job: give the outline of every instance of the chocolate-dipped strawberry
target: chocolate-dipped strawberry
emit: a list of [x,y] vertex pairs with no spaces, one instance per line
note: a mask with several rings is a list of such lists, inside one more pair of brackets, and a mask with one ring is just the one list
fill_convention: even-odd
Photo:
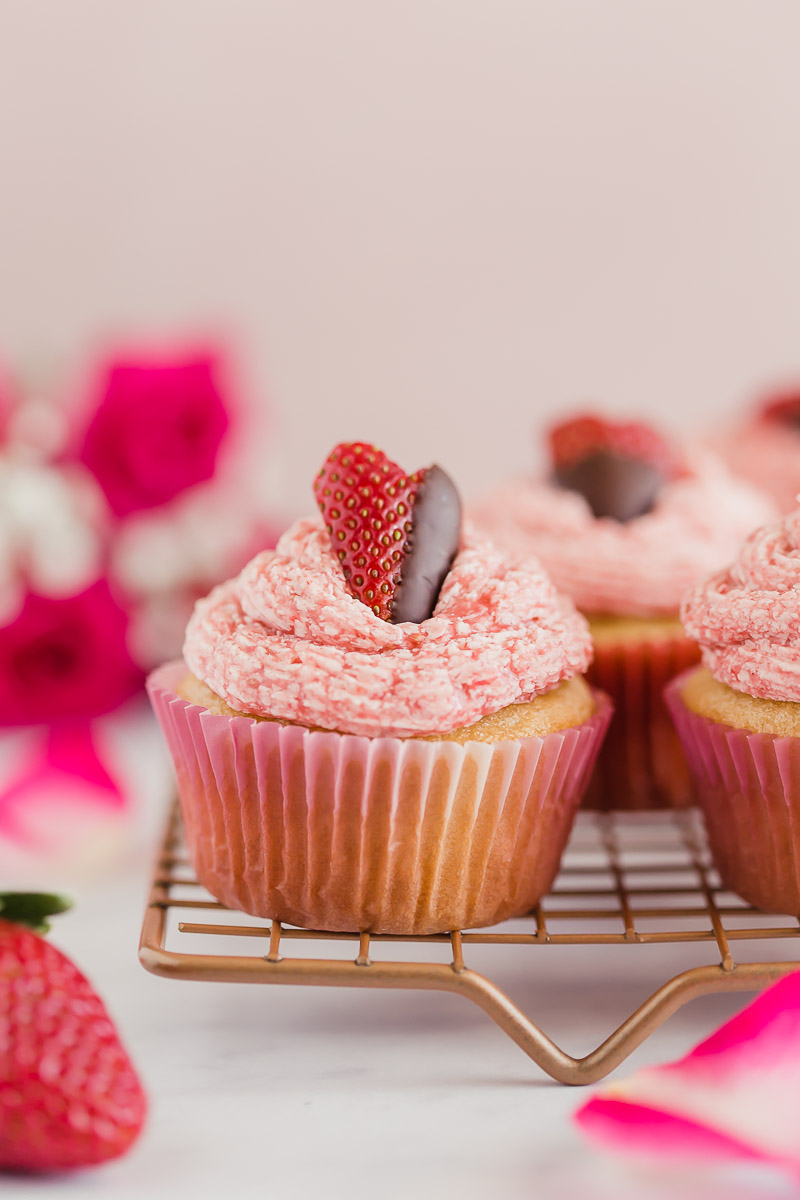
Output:
[[789,427],[796,431],[800,429],[800,389],[778,393],[771,396],[762,404],[761,415],[765,420]]
[[420,623],[432,615],[443,583],[449,571],[460,543],[462,510],[458,491],[447,473],[437,465],[408,474],[376,447],[363,443],[341,443],[332,451],[314,482],[314,494],[351,593],[381,618],[395,624],[406,622]]
[[554,480],[561,487],[578,492],[585,498],[595,516],[627,522],[652,510],[662,486],[682,473],[682,465],[674,449],[662,435],[647,424],[636,422],[613,422],[594,416],[579,416],[551,429],[549,437]]

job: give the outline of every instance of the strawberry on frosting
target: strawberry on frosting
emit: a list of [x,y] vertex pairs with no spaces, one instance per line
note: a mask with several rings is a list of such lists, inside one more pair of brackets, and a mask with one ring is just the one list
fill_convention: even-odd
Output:
[[184,654],[189,669],[238,711],[359,735],[403,736],[450,732],[513,703],[525,702],[586,669],[591,657],[591,641],[585,620],[555,588],[536,559],[502,552],[466,527],[456,558],[442,585],[433,615],[418,624],[388,622],[352,594],[322,519],[300,520],[282,536],[276,551],[259,554],[239,575],[198,602],[187,630]]
[[472,509],[470,516],[478,527],[504,547],[538,555],[557,587],[568,593],[583,612],[639,616],[676,615],[684,593],[698,578],[727,563],[751,530],[776,516],[775,507],[764,493],[733,475],[714,454],[696,448],[682,452],[683,473],[661,484],[650,511],[627,521],[597,516],[585,496],[576,490],[546,482],[517,480],[501,486]]
[[591,413],[571,418],[552,427],[548,433],[551,453],[555,467],[570,466],[592,454],[602,451],[611,452],[623,457],[648,463],[669,478],[681,473],[681,459],[676,449],[654,426],[638,421],[615,421]]
[[548,434],[555,481],[559,486],[582,494],[595,516],[627,522],[648,512],[653,508],[664,485],[681,474],[684,467],[676,448],[657,430],[644,422],[621,422],[594,415],[582,415],[568,420],[552,428]]
[[459,544],[461,529],[461,503],[456,487],[446,472],[436,465],[408,474],[376,447],[365,443],[341,443],[334,448],[320,471],[314,485],[315,496],[350,592],[384,621],[419,623],[431,615]]
[[775,393],[766,398],[762,404],[760,414],[763,419],[800,430],[800,386]]
[[379,617],[389,621],[411,530],[412,511],[421,480],[420,472],[408,475],[376,447],[362,443],[341,444],[334,448],[319,473],[314,485],[314,493],[350,590]]

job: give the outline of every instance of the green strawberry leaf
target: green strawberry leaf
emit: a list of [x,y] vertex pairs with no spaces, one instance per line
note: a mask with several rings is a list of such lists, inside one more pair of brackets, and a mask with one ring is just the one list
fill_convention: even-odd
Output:
[[30,926],[36,933],[46,933],[50,928],[48,917],[67,911],[72,905],[72,900],[57,894],[16,892],[1,892],[0,897],[0,919]]

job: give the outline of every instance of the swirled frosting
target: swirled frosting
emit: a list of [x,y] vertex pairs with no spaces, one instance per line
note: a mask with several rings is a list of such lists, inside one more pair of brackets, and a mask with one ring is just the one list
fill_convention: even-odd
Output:
[[760,528],[747,538],[734,565],[693,586],[684,599],[680,613],[688,633],[700,644],[705,665],[720,682],[759,698],[800,702],[800,508],[783,519]]
[[234,709],[353,734],[399,736],[450,732],[513,703],[525,702],[586,669],[592,657],[587,625],[570,600],[559,594],[536,559],[502,552],[466,527],[460,550],[442,588],[433,616],[420,624],[387,624],[351,595],[320,518],[299,521],[283,535],[275,551],[261,552],[236,578],[216,588],[197,604],[187,629],[184,657],[191,670]]
[[753,486],[733,477],[721,461],[712,453],[695,448],[686,454],[687,474],[664,485],[651,512],[625,523],[606,518],[596,518],[582,495],[544,482],[514,481],[502,487],[471,511],[470,515],[480,529],[504,547],[537,554],[557,587],[568,593],[583,612],[638,616],[677,615],[683,593],[700,577],[729,561],[746,535],[778,512],[770,500]]

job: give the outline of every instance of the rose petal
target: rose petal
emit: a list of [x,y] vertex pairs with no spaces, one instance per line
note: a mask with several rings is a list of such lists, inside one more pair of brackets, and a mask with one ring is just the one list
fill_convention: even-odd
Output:
[[577,1124],[593,1139],[619,1151],[651,1156],[659,1155],[673,1159],[679,1157],[686,1161],[709,1161],[760,1157],[740,1141],[691,1120],[631,1101],[600,1095],[590,1100],[576,1115]]
[[91,807],[117,811],[125,805],[125,798],[121,787],[108,771],[101,760],[93,739],[91,725],[86,721],[51,727],[47,732],[43,746],[39,741],[17,774],[0,789],[0,834],[23,843],[41,843],[44,835],[41,829],[36,830],[36,807],[57,805],[60,810]]
[[687,1160],[749,1159],[771,1163],[800,1173],[800,1124],[797,1117],[800,1098],[800,971],[781,980],[689,1054],[674,1064],[645,1069],[598,1094],[576,1112],[578,1126],[597,1142],[619,1150]]

